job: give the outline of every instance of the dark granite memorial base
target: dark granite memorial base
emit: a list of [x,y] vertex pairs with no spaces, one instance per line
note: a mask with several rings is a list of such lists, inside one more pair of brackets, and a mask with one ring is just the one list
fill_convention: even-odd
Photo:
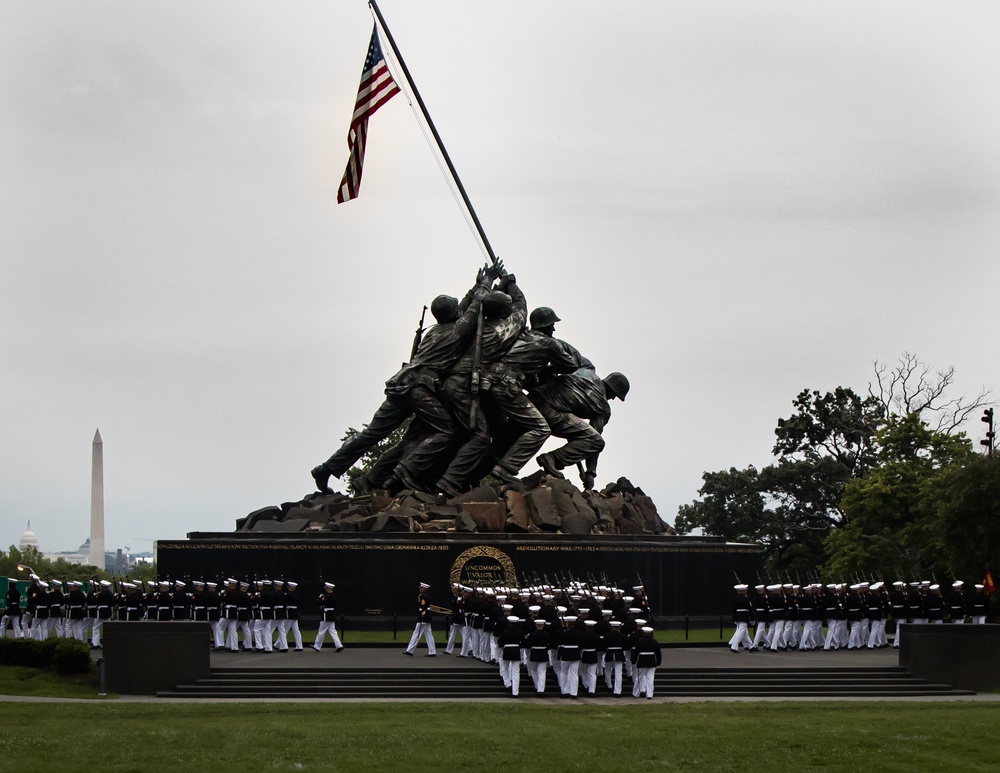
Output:
[[967,690],[988,691],[1000,688],[1000,625],[944,624],[939,625],[927,624],[904,624],[902,628],[899,657],[899,663],[917,677]]
[[173,689],[177,685],[208,677],[210,670],[210,631],[208,622],[109,622],[103,625],[103,654],[106,670],[106,685],[109,692],[138,695],[154,694],[159,690]]
[[630,588],[642,580],[655,616],[705,616],[730,615],[735,578],[754,578],[762,568],[763,556],[760,545],[728,543],[721,539],[656,535],[468,534],[315,532],[295,534],[195,533],[186,540],[156,542],[157,571],[161,578],[224,579],[282,579],[299,581],[304,614],[311,614],[323,580],[336,582],[340,611],[347,615],[413,615],[418,582],[429,582],[431,603],[449,607],[451,582],[469,585],[525,585],[544,583],[560,586],[571,579]]

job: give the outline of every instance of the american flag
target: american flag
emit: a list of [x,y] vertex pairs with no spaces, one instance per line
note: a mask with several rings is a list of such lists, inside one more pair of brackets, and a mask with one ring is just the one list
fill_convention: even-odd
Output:
[[378,37],[377,27],[374,27],[364,67],[348,137],[350,156],[346,170],[337,195],[337,202],[341,203],[357,197],[361,182],[369,117],[399,91],[387,68]]

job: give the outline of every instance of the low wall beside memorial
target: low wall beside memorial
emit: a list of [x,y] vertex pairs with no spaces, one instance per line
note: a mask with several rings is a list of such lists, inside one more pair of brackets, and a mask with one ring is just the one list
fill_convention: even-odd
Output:
[[105,663],[106,689],[113,693],[140,695],[151,695],[161,690],[173,689],[177,684],[191,683],[208,677],[210,672],[210,628],[207,622],[162,622],[158,621],[128,622],[107,621],[103,626],[103,656]]
[[942,624],[903,624],[901,628],[899,663],[913,675],[931,682],[948,684],[958,688],[981,692],[1000,689],[1000,625]]

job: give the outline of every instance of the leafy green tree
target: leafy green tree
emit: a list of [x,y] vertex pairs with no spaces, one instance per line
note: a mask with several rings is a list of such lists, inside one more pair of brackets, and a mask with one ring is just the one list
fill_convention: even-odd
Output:
[[702,501],[680,506],[674,528],[681,534],[700,527],[706,534],[723,537],[733,542],[764,542],[767,536],[764,526],[766,500],[760,490],[759,472],[751,466],[744,470],[731,468],[727,471],[703,473],[704,484],[698,493],[702,496]]
[[764,546],[767,571],[809,573],[822,562],[824,538],[845,522],[840,502],[845,482],[867,471],[873,462],[872,439],[882,416],[882,406],[872,398],[864,399],[848,388],[839,387],[832,392],[802,390],[793,401],[794,414],[778,421],[776,431],[775,463],[758,471],[753,467],[704,474],[700,500],[680,507],[674,527],[682,534],[699,527],[707,534],[732,540],[758,542]]
[[943,558],[956,577],[977,581],[984,575],[986,567],[995,565],[1000,548],[1000,456],[975,455],[962,465],[955,465],[943,471],[937,482],[937,523],[938,539],[942,547]]
[[43,579],[52,578],[62,580],[73,580],[108,579],[107,573],[93,566],[73,564],[61,558],[54,561],[47,560],[36,548],[30,547],[23,551],[11,545],[7,552],[0,551],[0,575],[22,580],[28,579],[28,572],[17,570],[18,565],[30,567]]
[[971,443],[963,434],[950,434],[932,429],[915,413],[904,416],[891,415],[876,436],[876,465],[864,475],[846,482],[841,504],[846,520],[842,528],[830,533],[825,544],[828,556],[826,568],[829,575],[845,577],[869,576],[892,572],[904,578],[921,577],[931,574],[950,575],[938,514],[938,502],[943,479],[976,459]]

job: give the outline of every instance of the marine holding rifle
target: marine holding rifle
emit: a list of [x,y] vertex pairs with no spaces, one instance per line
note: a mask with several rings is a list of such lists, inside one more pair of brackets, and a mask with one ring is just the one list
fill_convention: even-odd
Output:
[[609,400],[626,396],[629,382],[618,372],[601,380],[591,362],[570,345],[553,337],[556,312],[545,306],[533,310],[529,330],[526,297],[499,260],[478,272],[477,282],[460,304],[453,296],[439,295],[430,306],[437,323],[423,335],[422,317],[409,362],[386,383],[385,400],[365,428],[348,438],[337,452],[311,472],[319,491],[330,494],[329,478],[342,476],[357,460],[409,418],[413,418],[402,440],[383,454],[366,474],[353,479],[354,493],[365,494],[376,488],[394,493],[407,489],[457,496],[490,474],[509,484],[552,434],[567,440],[566,446],[537,458],[546,473],[561,478],[560,468],[577,464],[585,489],[594,487],[597,458],[604,445],[602,431],[610,417]]
[[[399,461],[392,473],[388,488],[418,488],[417,479],[428,470],[435,459],[450,446],[456,434],[450,411],[443,405],[438,393],[439,384],[465,350],[475,333],[480,303],[502,266],[497,268],[481,269],[475,285],[461,303],[451,296],[440,295],[431,303],[431,311],[437,321],[420,340],[409,362],[386,382],[384,401],[365,428],[347,439],[338,451],[311,472],[319,491],[329,492],[329,477],[341,477],[365,453],[412,416],[419,421],[424,433],[415,448]],[[355,488],[365,485],[365,481],[355,481]]]

